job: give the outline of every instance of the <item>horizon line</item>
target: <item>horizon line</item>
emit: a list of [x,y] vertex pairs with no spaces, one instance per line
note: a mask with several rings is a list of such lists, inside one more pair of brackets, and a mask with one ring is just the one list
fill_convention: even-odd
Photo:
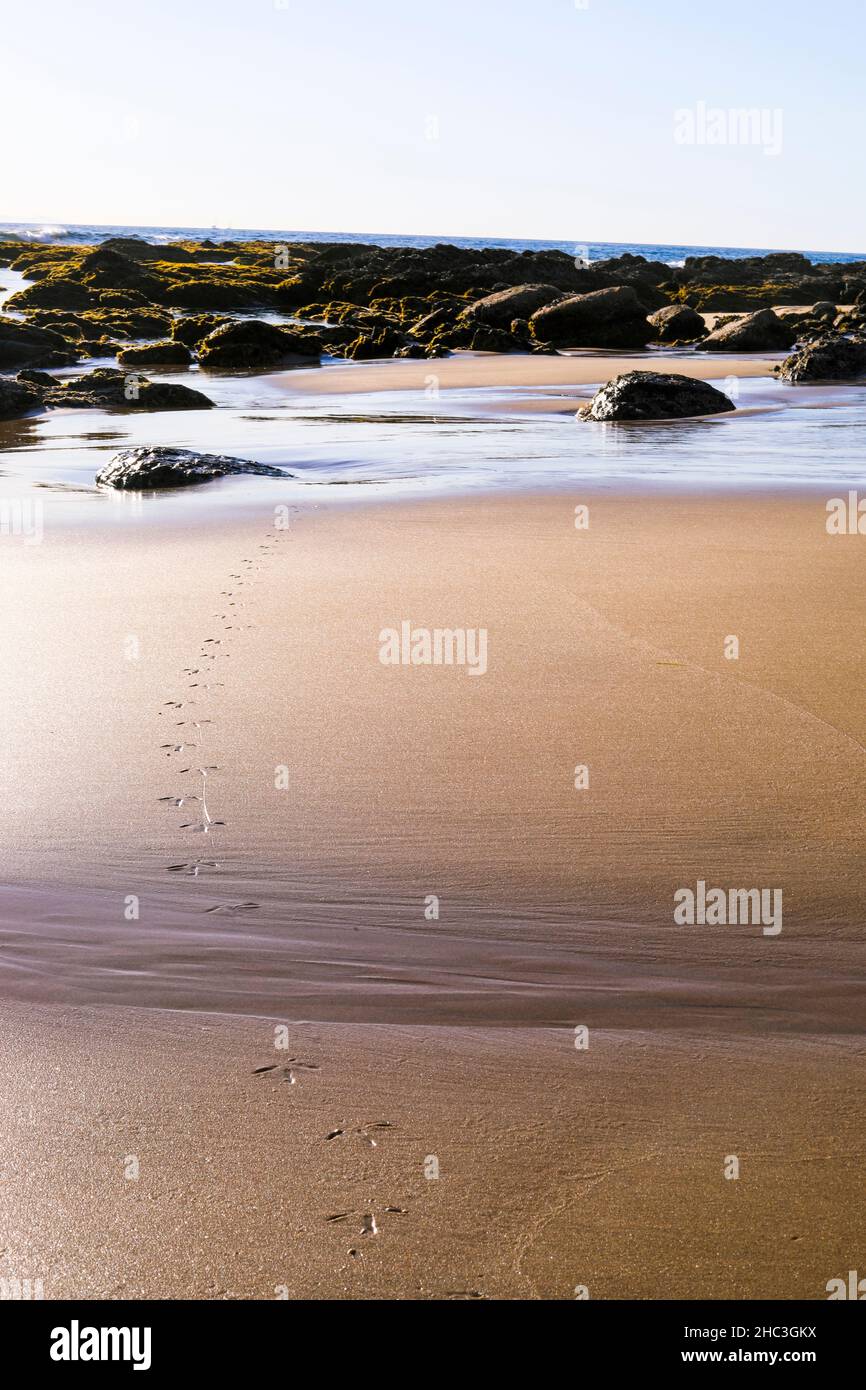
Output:
[[798,247],[757,247],[703,243],[644,241],[613,241],[602,238],[580,241],[570,238],[560,238],[471,234],[441,234],[416,232],[346,231],[260,227],[236,228],[211,224],[167,224],[79,222],[45,218],[32,222],[17,218],[0,222],[0,228],[9,229],[16,227],[37,228],[50,226],[110,230],[117,228],[133,232],[142,230],[163,232],[184,231],[231,233],[248,232],[262,232],[295,236],[323,236],[413,239],[423,238],[442,244],[453,244],[457,241],[504,242],[535,242],[555,247],[570,243],[577,250],[586,245],[662,247],[666,246],[697,250],[736,251],[751,251],[765,254],[839,255],[866,260],[866,252],[805,249]]

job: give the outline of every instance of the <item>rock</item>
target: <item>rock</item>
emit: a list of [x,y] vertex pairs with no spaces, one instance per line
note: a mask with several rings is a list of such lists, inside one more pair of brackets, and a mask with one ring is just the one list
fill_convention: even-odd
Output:
[[241,273],[236,267],[225,267],[221,275],[207,274],[202,278],[200,266],[189,267],[193,273],[190,278],[163,282],[159,297],[159,303],[194,311],[244,310],[280,307],[281,301],[277,291],[277,282],[269,284],[266,278]]
[[739,316],[710,333],[701,344],[702,349],[713,351],[770,351],[790,348],[797,337],[795,331],[770,309],[762,309],[756,312]]
[[854,339],[837,336],[826,336],[802,347],[787,358],[775,370],[781,379],[793,382],[806,382],[855,379],[866,374],[866,339]]
[[162,338],[169,332],[173,320],[168,314],[151,307],[145,310],[100,308],[79,312],[60,310],[37,310],[28,317],[30,322],[42,328],[51,329],[66,338],[92,340],[109,335],[130,339],[143,338]]
[[169,341],[162,341],[124,349],[117,353],[117,361],[124,365],[189,365],[193,359],[190,349],[181,342]]
[[448,303],[439,306],[416,321],[409,329],[412,337],[423,343],[429,343],[434,335],[443,329],[452,327],[455,321],[455,312],[452,304]]
[[741,314],[779,306],[800,306],[811,303],[817,298],[836,293],[839,287],[837,282],[832,281],[828,283],[817,278],[791,283],[768,282],[754,285],[717,285],[694,287],[683,287],[686,291],[686,301],[701,312],[732,310]]
[[583,418],[600,421],[666,419],[676,419],[720,413],[736,409],[729,398],[708,383],[679,374],[633,371],[618,376],[599,389],[591,403],[580,412]]
[[652,335],[644,307],[632,287],[622,286],[569,297],[538,310],[530,319],[530,326],[536,338],[559,346],[617,348],[639,348],[644,346]]
[[202,454],[187,450],[161,446],[153,447],[142,446],[118,452],[96,475],[97,484],[128,490],[143,490],[177,488],[235,474],[254,474],[272,477],[292,477],[284,469],[221,455]]
[[145,301],[158,297],[161,291],[161,282],[157,277],[144,270],[140,262],[104,245],[85,255],[73,275],[82,283],[101,290],[135,290]]
[[502,353],[519,352],[528,352],[530,348],[530,341],[528,333],[525,338],[513,335],[513,331],[485,325],[481,325],[475,329],[469,344],[470,350],[475,351]]
[[154,383],[136,374],[108,368],[101,368],[47,390],[43,398],[47,405],[64,408],[95,408],[107,410],[168,410],[213,408],[213,403],[202,393],[183,385],[166,383]]
[[319,365],[322,346],[320,338],[304,329],[288,329],[258,320],[237,320],[226,323],[209,334],[199,345],[199,359],[202,366],[210,370],[267,370],[279,367]]
[[218,328],[233,322],[230,318],[223,315],[207,314],[201,314],[173,320],[170,327],[171,338],[175,341],[183,344],[190,348],[197,348],[202,341]]
[[27,366],[61,366],[70,365],[78,361],[80,356],[60,334],[50,329],[38,327],[12,319],[0,318],[0,369],[9,369]]
[[35,308],[63,308],[73,310],[85,310],[98,307],[100,300],[98,290],[63,276],[52,276],[41,280],[16,293],[6,301],[5,306],[8,310],[25,311]]
[[40,390],[31,384],[0,377],[0,419],[14,419],[19,418],[32,411],[42,409],[42,399]]
[[835,319],[837,314],[837,309],[835,304],[829,301],[819,301],[813,305],[810,312],[811,316],[815,318],[826,319],[831,321]]
[[43,389],[49,389],[55,387],[58,383],[48,372],[28,368],[17,372],[16,381]]
[[512,287],[487,296],[467,306],[460,315],[460,320],[506,330],[514,318],[527,319],[541,308],[562,297],[562,291],[553,285],[524,284]]
[[707,328],[702,315],[686,304],[673,304],[649,314],[649,322],[656,330],[658,340],[664,343],[691,342],[706,335]]
[[391,328],[385,328],[378,332],[362,334],[346,346],[344,355],[353,360],[369,360],[393,357],[407,345],[407,340],[404,335]]

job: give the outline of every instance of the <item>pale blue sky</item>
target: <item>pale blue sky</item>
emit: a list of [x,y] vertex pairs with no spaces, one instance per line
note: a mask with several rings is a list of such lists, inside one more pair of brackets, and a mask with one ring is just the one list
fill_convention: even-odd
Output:
[[[819,250],[866,250],[866,196],[862,174],[866,127],[862,71],[866,20],[861,0],[833,0],[819,7],[804,0],[590,0],[584,9],[571,0],[152,0],[138,5],[115,0],[43,0],[36,6],[6,6],[2,19],[0,221],[137,223],[539,238],[800,247]],[[765,155],[763,144],[677,144],[675,112],[705,108],[764,108],[768,124],[781,112],[781,153]]]

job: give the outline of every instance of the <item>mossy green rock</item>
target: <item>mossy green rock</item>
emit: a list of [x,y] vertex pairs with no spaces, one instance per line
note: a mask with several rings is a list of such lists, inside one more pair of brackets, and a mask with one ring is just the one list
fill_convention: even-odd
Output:
[[117,353],[117,361],[123,365],[143,366],[147,365],[178,366],[189,365],[193,359],[190,349],[182,343],[174,341],[163,341],[124,349]]

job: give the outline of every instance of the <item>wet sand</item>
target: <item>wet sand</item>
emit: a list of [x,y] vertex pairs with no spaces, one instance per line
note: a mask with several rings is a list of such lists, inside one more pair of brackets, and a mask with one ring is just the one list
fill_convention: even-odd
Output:
[[446,359],[398,360],[330,366],[313,370],[293,370],[275,378],[290,393],[331,394],[412,390],[484,388],[538,388],[554,386],[585,386],[605,382],[626,371],[649,370],[675,372],[702,380],[717,380],[731,376],[750,377],[769,376],[776,361],[785,355],[746,355],[660,350],[629,354],[588,350],[556,355],[455,353]]
[[[560,1030],[473,1030],[292,1024],[288,1052],[275,1053],[273,1024],[265,1020],[124,1010],[31,1008],[4,1007],[0,1211],[4,1241],[0,1275],[43,1280],[45,1297],[246,1298],[570,1299],[581,1286],[591,1298],[823,1298],[827,1280],[854,1267],[864,1242],[860,1117],[862,1048],[814,1037],[755,1045],[740,1038],[598,1030],[583,1052]],[[282,1079],[287,1057],[297,1056],[294,1085]],[[740,1159],[739,1179],[723,1177],[732,1154]]]
[[[43,1278],[47,1296],[274,1297],[278,1286],[307,1297],[570,1297],[580,1283],[595,1297],[824,1297],[825,1281],[854,1267],[862,1246],[862,867],[863,743],[862,562],[857,538],[827,536],[823,495],[620,495],[578,487],[571,494],[298,509],[287,532],[274,531],[272,505],[190,528],[165,499],[164,524],[52,528],[39,546],[3,540],[2,894],[3,1101],[2,1276]],[[784,928],[674,926],[671,894],[697,881],[784,890]],[[421,625],[487,628],[489,669],[382,666],[378,633],[407,619]],[[207,835],[200,802],[174,808],[159,798],[200,794],[199,759],[209,767]],[[590,529],[574,530],[576,504],[590,505]],[[589,788],[574,789],[575,765],[590,767]],[[724,1179],[726,1156],[740,1157],[740,1179]],[[740,660],[723,657],[728,635],[739,636]],[[275,1025],[286,1025],[288,1049],[274,1050]],[[574,1048],[577,1026],[589,1027],[589,1049]]]

